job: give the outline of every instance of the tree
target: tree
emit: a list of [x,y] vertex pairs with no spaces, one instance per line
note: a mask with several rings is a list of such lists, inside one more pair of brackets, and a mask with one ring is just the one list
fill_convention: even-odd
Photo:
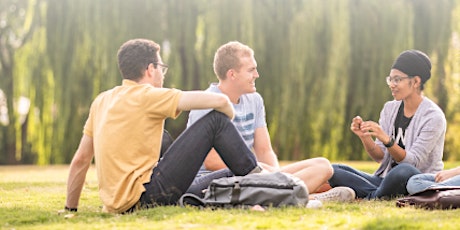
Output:
[[3,149],[0,153],[0,163],[13,164],[20,162],[22,150],[22,129],[18,128],[22,125],[18,123],[18,115],[15,111],[14,106],[14,101],[19,97],[14,90],[15,88],[14,74],[13,70],[15,65],[15,52],[30,40],[34,33],[36,28],[41,24],[41,0],[5,0],[0,2],[0,21],[5,23],[0,24],[0,88],[2,88],[6,97],[8,112],[8,124],[0,129],[0,149]]

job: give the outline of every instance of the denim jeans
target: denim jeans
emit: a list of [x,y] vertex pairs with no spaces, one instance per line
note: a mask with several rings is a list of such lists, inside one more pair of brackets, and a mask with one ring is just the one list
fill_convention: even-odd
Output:
[[233,124],[227,116],[217,111],[212,111],[184,131],[172,144],[154,169],[149,183],[144,184],[146,191],[141,195],[140,202],[140,207],[147,207],[155,205],[167,205],[176,204],[181,195],[189,188],[201,166],[210,149],[214,147],[233,174],[238,175],[245,175],[252,171],[257,165],[257,163],[254,155],[246,145]]
[[435,182],[435,174],[423,173],[425,174],[419,174],[414,176],[410,178],[407,184],[407,190],[409,194],[413,194],[424,190],[429,187],[434,186],[460,186],[460,175],[455,176],[441,182]]
[[357,198],[374,199],[387,199],[408,194],[406,187],[407,182],[411,176],[421,173],[419,170],[410,164],[402,163],[393,168],[384,178],[356,170],[349,166],[341,164],[333,164],[334,173],[329,182],[332,187],[343,186],[350,187],[355,191]]

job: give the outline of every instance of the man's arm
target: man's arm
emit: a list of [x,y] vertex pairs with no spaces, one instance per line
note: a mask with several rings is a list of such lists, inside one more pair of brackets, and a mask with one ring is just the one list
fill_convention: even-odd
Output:
[[275,168],[279,168],[279,163],[277,157],[272,148],[272,147],[268,130],[266,126],[262,127],[256,128],[254,135],[254,149],[256,157],[258,162],[261,162],[266,164]]
[[234,116],[234,109],[229,99],[226,95],[222,94],[202,91],[184,91],[180,99],[179,98],[178,110],[183,111],[189,111],[195,109],[214,109],[227,115],[232,120]]
[[67,198],[65,207],[71,210],[73,209],[77,209],[81,193],[86,177],[87,172],[92,160],[94,154],[93,143],[93,139],[87,135],[83,135],[78,148],[72,161],[70,167],[68,180],[67,185]]

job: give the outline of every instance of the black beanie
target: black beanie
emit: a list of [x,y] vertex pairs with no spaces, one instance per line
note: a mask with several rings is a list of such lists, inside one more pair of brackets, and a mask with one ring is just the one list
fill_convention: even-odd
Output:
[[420,51],[416,50],[406,50],[400,54],[393,64],[392,69],[396,69],[410,76],[418,76],[421,78],[422,84],[426,82],[431,76],[431,63],[429,57],[424,53]]

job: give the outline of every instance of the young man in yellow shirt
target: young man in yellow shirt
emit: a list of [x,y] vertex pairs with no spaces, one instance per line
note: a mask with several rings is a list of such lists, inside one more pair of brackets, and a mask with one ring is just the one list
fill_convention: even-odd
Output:
[[[175,89],[162,88],[167,68],[160,56],[160,46],[153,41],[142,39],[133,39],[123,44],[118,51],[118,65],[123,78],[122,84],[98,95],[91,105],[89,116],[84,127],[81,141],[70,166],[67,188],[67,197],[65,209],[69,211],[76,211],[88,169],[94,156],[100,195],[104,211],[115,213],[123,213],[140,207],[145,208],[161,205],[175,204],[183,193],[188,189],[208,153],[212,148],[219,149],[219,154],[235,175],[245,175],[249,173],[261,171],[254,156],[244,143],[230,119],[234,118],[234,110],[228,97],[222,94],[199,91],[182,91]],[[160,161],[160,150],[165,118],[177,118],[181,111],[188,111],[194,109],[212,109],[213,111],[198,121],[177,138]]]

